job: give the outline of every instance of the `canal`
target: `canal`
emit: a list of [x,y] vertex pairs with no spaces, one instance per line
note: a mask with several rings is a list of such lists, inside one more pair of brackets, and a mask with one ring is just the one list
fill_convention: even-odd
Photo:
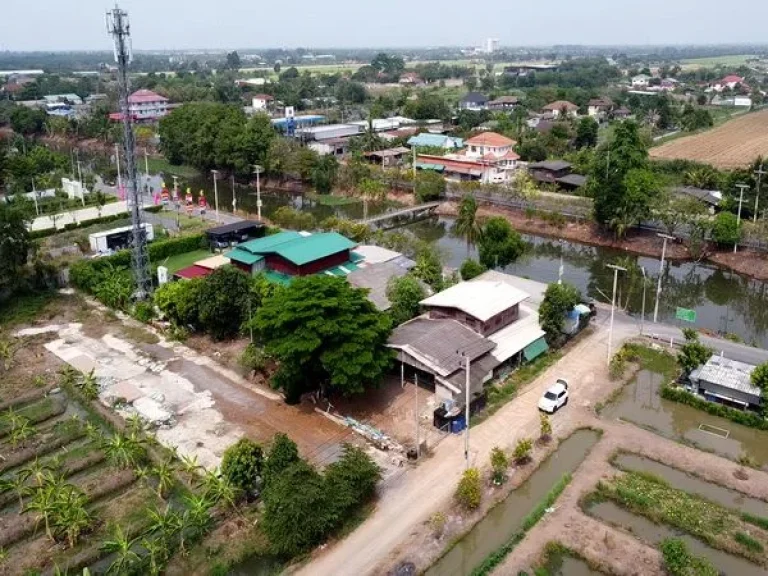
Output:
[[[663,273],[662,293],[659,304],[658,321],[683,326],[675,317],[677,307],[695,310],[697,319],[691,326],[723,335],[731,334],[752,345],[768,348],[768,307],[764,304],[768,292],[766,284],[707,263],[687,262],[666,262]],[[506,272],[549,284],[557,280],[561,255],[563,262],[563,279],[579,288],[583,294],[603,302],[611,302],[612,273],[605,264],[619,264],[629,271],[619,276],[617,303],[621,308],[637,316],[641,314],[643,298],[643,268],[646,274],[645,286],[646,320],[652,319],[660,262],[658,258],[639,256],[608,248],[590,246],[546,237],[524,234],[529,250],[517,262],[505,268]],[[436,244],[443,256],[445,265],[457,269],[468,256],[477,258],[477,252],[454,233],[452,217],[435,217],[407,225],[402,228],[422,240]],[[362,201],[338,206],[325,206],[306,196],[264,189],[262,193],[263,215],[269,218],[279,207],[288,206],[313,214],[318,222],[332,215],[350,219],[363,218]],[[257,197],[254,187],[235,184],[238,211],[255,214]],[[215,204],[211,178],[198,178],[179,184],[183,191],[188,185],[196,196],[202,189],[211,208]],[[231,181],[222,179],[218,186],[219,207],[223,210],[231,210],[233,193]],[[369,217],[392,209],[392,203],[371,202],[368,207]],[[152,180],[154,186],[159,186],[160,178],[155,176]]]

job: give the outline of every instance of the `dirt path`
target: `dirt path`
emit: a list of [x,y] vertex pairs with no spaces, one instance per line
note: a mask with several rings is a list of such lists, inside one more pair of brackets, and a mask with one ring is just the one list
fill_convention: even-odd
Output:
[[[421,547],[422,541],[413,537],[432,514],[450,504],[453,491],[464,468],[463,437],[451,435],[439,444],[431,458],[403,475],[382,494],[377,508],[370,518],[347,538],[319,555],[298,572],[309,575],[371,574],[382,571],[402,558],[413,561],[420,567],[426,567],[434,556],[433,551]],[[556,365],[533,382],[513,401],[500,410],[495,415],[471,430],[470,456],[473,465],[486,466],[490,449],[496,445],[510,449],[522,437],[537,437],[539,428],[538,398],[557,376],[564,375],[579,383],[573,390],[571,405],[591,407],[595,399],[606,397],[615,386],[607,379],[606,357],[607,331],[604,325],[597,328],[594,334],[579,344]],[[553,418],[554,435],[565,436],[583,424],[582,411],[565,410]],[[634,327],[620,327],[615,330],[614,338],[617,342],[635,333]],[[405,542],[414,546],[397,548]]]

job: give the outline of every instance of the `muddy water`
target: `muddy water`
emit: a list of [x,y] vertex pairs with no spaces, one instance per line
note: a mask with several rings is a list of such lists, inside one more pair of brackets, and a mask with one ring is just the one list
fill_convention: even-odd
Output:
[[600,437],[596,432],[589,430],[581,430],[576,432],[562,443],[555,452],[531,475],[529,479],[495,507],[466,535],[446,554],[440,559],[425,573],[429,576],[464,576],[471,573],[486,557],[509,541],[520,528],[524,518],[546,495],[564,474],[573,472],[581,463]]
[[603,576],[603,573],[590,568],[583,560],[569,556],[559,557],[555,562],[552,562],[535,572],[536,575],[557,576]]
[[622,469],[632,471],[649,472],[665,480],[671,485],[690,493],[695,494],[728,508],[768,518],[768,502],[747,496],[743,493],[708,482],[672,467],[638,455],[625,453],[618,456],[614,461],[615,465]]
[[725,419],[713,416],[683,404],[662,399],[657,392],[663,383],[663,376],[649,371],[642,371],[624,390],[618,399],[603,410],[602,417],[623,419],[644,427],[669,438],[690,443],[703,450],[711,451],[734,460],[743,454],[750,456],[761,466],[768,466],[768,432],[742,426]]
[[765,576],[766,573],[764,569],[746,560],[712,548],[692,536],[665,525],[658,525],[643,517],[634,514],[623,509],[612,502],[607,501],[591,505],[588,510],[589,514],[601,520],[613,525],[627,530],[641,540],[655,546],[665,539],[670,538],[678,538],[684,541],[691,553],[706,558],[720,571],[727,576]]

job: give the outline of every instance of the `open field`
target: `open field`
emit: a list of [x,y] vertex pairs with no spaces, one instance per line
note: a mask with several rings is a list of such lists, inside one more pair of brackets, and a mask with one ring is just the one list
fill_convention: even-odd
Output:
[[736,168],[749,165],[756,157],[768,155],[768,109],[757,112],[743,115],[706,132],[676,139],[650,150],[651,157],[659,159],[683,159],[707,163],[719,168]]
[[753,55],[745,54],[747,55],[732,55],[690,59],[682,60],[681,65],[684,70],[721,66],[738,66],[746,64],[747,59],[756,57]]

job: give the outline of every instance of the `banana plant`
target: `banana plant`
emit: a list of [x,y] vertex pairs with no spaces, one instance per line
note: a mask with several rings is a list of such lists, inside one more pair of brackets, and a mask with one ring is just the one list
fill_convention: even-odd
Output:
[[115,558],[108,568],[105,574],[129,574],[132,570],[140,561],[140,557],[133,549],[138,539],[131,539],[127,537],[119,525],[115,525],[112,530],[111,538],[102,543],[101,550],[108,554],[114,554]]

